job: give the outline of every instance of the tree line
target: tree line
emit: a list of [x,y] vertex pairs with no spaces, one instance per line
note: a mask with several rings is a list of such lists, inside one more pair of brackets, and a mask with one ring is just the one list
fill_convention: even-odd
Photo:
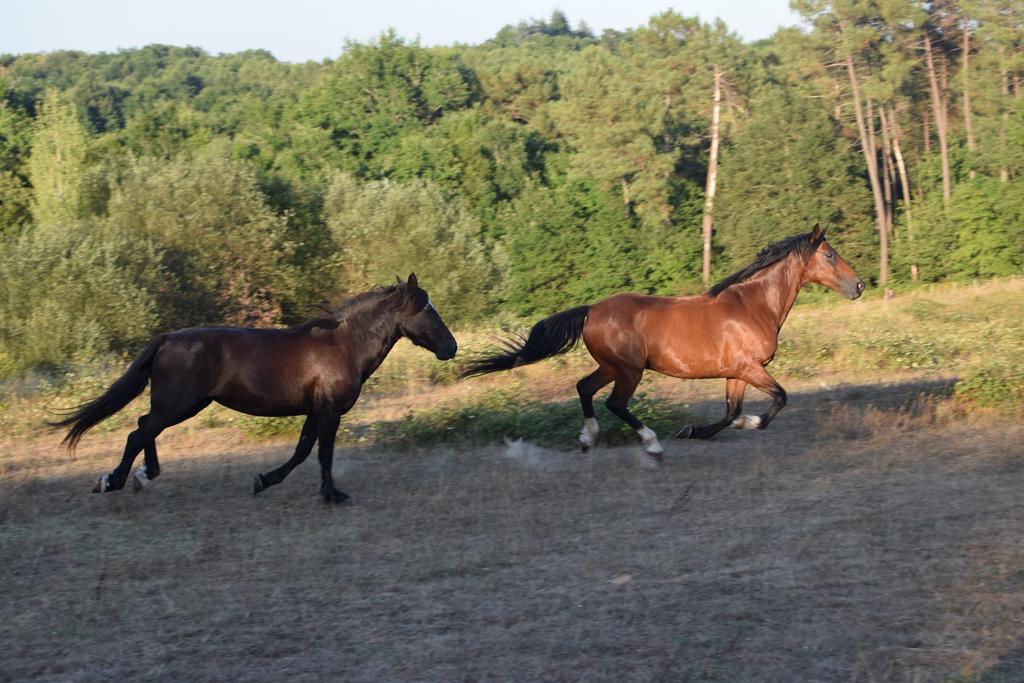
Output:
[[1024,264],[1024,59],[1021,0],[918,1],[793,0],[809,27],[781,29],[769,39],[746,44],[721,21],[707,23],[668,10],[636,29],[595,33],[560,14],[505,27],[482,45],[427,48],[389,32],[368,43],[347,43],[337,59],[288,65],[262,50],[214,56],[195,48],[154,45],[111,53],[59,52],[0,56],[0,376],[131,348],[155,330],[202,324],[287,324],[313,316],[316,305],[415,270],[449,320],[462,325],[514,315],[540,315],[626,289],[667,294],[694,292],[739,267],[770,241],[823,223],[846,258],[874,285],[1021,274]]

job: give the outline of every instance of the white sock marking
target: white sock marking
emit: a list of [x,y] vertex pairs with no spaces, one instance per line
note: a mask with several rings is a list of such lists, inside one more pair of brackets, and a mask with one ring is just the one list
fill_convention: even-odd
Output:
[[150,484],[152,480],[148,476],[145,464],[137,468],[133,475],[138,485],[138,491]]
[[588,447],[593,446],[599,433],[599,426],[596,418],[585,418],[583,426],[579,436],[579,442]]
[[656,433],[645,425],[642,425],[640,429],[637,430],[637,434],[639,435],[643,442],[645,450],[650,454],[659,454],[663,453],[663,449],[657,437]]
[[760,416],[752,415],[742,415],[734,420],[732,424],[734,429],[754,430],[759,428],[761,424],[761,420]]

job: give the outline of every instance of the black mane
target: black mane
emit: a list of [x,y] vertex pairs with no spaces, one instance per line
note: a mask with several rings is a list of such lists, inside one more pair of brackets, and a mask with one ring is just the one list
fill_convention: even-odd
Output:
[[339,323],[345,322],[351,318],[367,311],[399,290],[402,285],[395,284],[387,287],[376,286],[365,292],[356,295],[342,302],[330,312],[330,317]]
[[771,265],[780,261],[793,253],[797,253],[807,261],[818,247],[818,242],[811,241],[811,232],[792,236],[771,244],[763,249],[750,264],[720,281],[708,290],[707,294],[711,297],[716,297],[723,291],[733,285],[747,280],[758,272]]

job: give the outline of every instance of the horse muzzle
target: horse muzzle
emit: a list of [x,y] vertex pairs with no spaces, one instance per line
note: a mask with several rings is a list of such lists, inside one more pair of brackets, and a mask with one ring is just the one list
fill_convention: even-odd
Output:
[[453,344],[451,347],[439,350],[435,352],[435,355],[438,360],[445,361],[452,359],[456,355],[458,346]]
[[844,286],[844,292],[850,300],[855,300],[861,296],[865,289],[865,284],[861,279],[857,278],[855,282],[848,284]]

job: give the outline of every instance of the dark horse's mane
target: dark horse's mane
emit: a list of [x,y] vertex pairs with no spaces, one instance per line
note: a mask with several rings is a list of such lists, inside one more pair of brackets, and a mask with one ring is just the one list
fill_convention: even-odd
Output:
[[707,294],[711,297],[716,297],[723,291],[731,286],[747,280],[758,272],[771,265],[780,261],[795,252],[807,261],[818,247],[818,243],[810,240],[811,233],[804,233],[786,238],[771,244],[761,250],[751,263],[738,271],[720,281],[708,290]]
[[320,317],[292,326],[289,330],[295,332],[304,332],[316,328],[335,329],[340,325],[371,311],[380,302],[396,292],[400,286],[396,284],[386,287],[378,286],[343,301],[333,308],[325,307],[321,310],[329,317]]

